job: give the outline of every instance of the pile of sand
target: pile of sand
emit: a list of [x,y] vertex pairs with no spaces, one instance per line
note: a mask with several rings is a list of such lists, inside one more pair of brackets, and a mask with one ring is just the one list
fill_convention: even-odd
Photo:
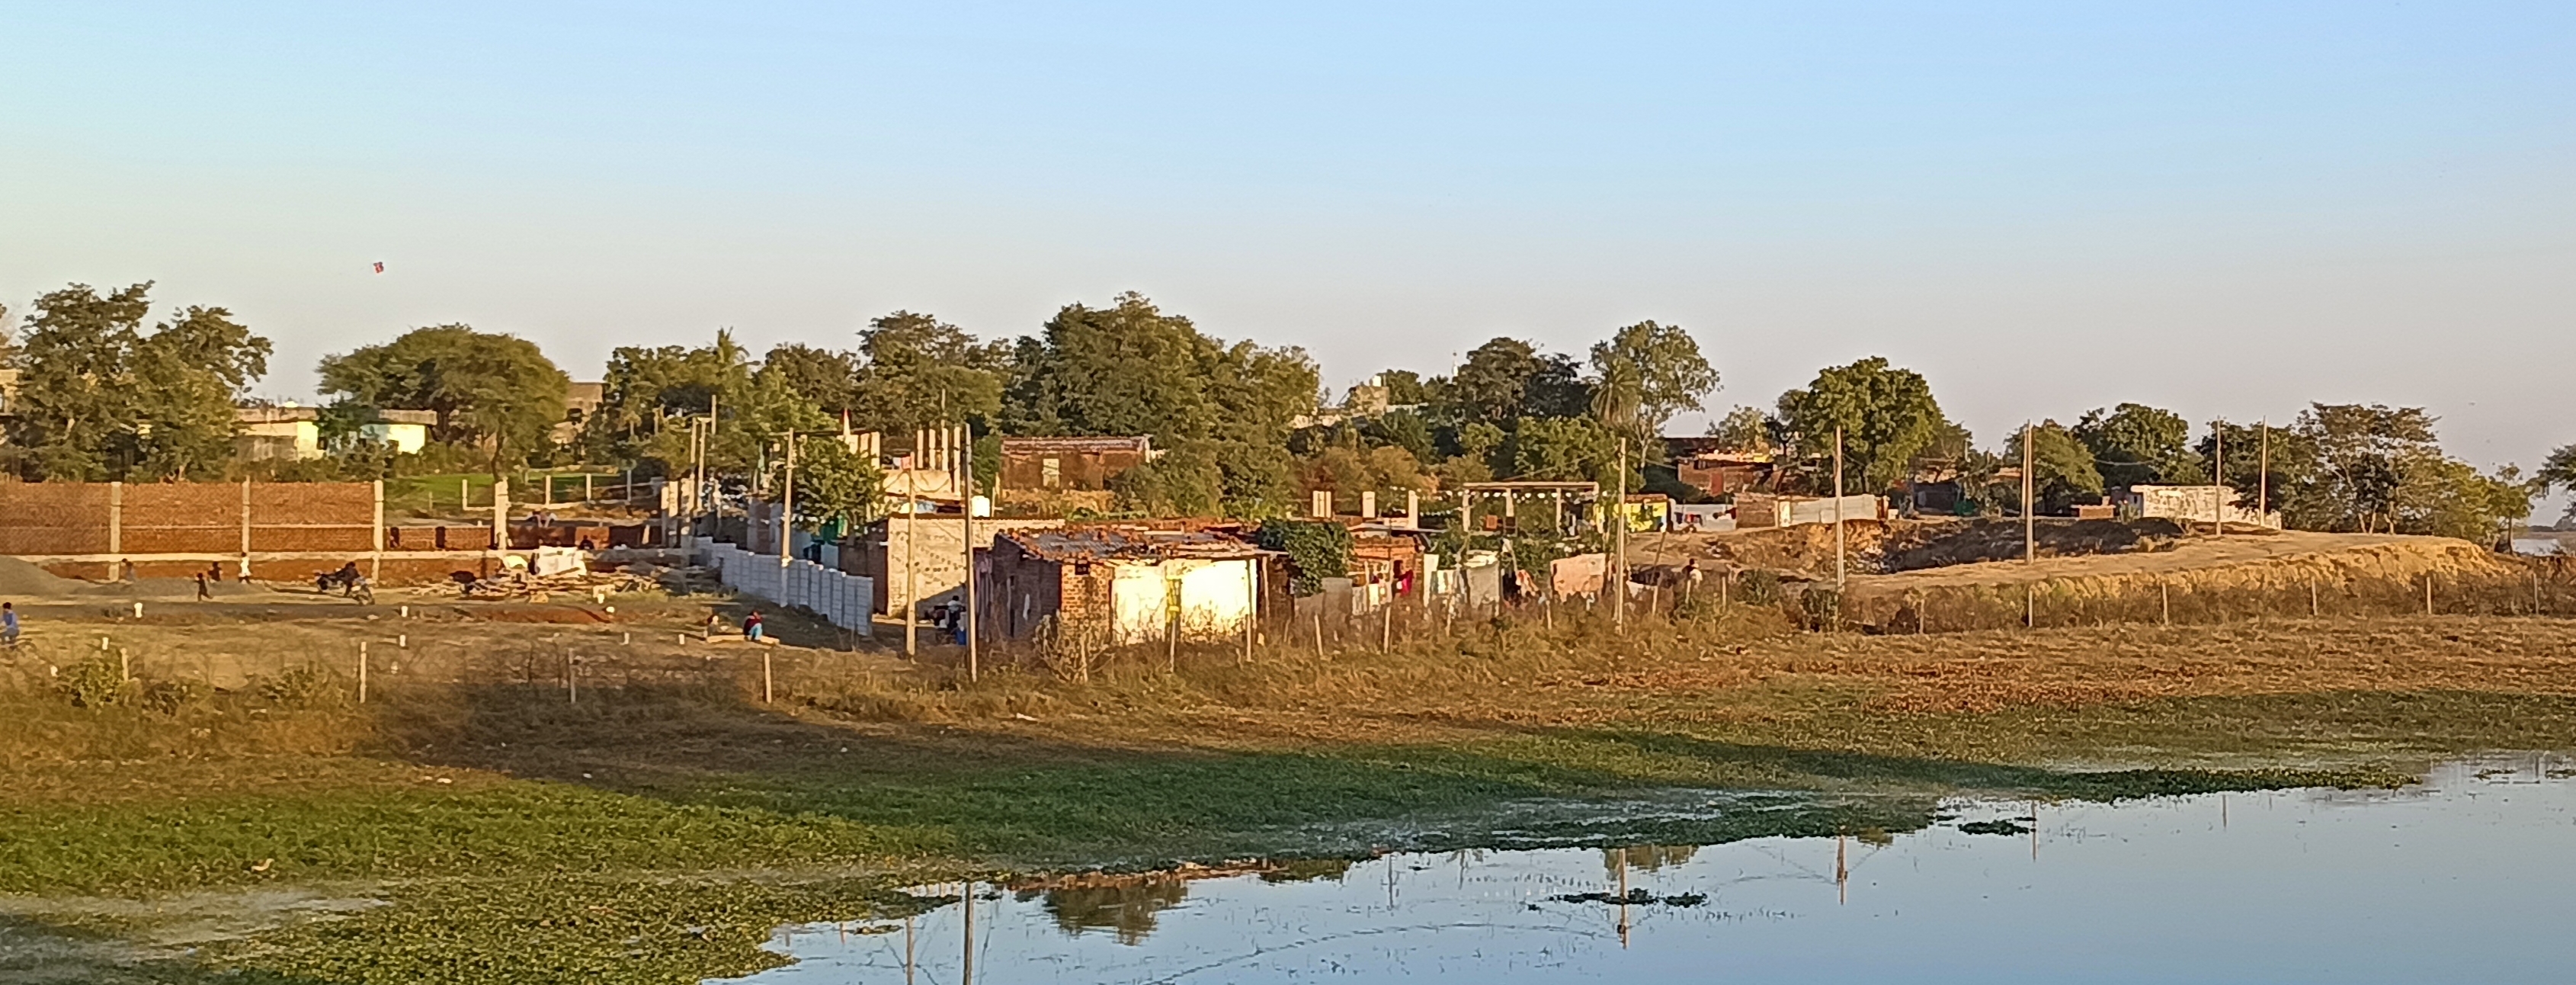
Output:
[[0,556],[0,597],[54,599],[75,597],[84,594],[90,586],[86,583],[53,575],[35,564],[14,557]]

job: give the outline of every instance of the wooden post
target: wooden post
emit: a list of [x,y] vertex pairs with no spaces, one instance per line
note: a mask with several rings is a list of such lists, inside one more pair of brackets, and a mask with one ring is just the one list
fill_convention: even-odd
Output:
[[2161,607],[2161,622],[2165,625],[2171,625],[2170,612],[2170,584],[2160,579],[2159,584]]
[[964,929],[963,936],[963,971],[961,977],[961,985],[972,985],[973,973],[974,943],[973,944],[974,882],[971,880],[966,883],[962,897]]
[[358,643],[357,672],[357,702],[364,705],[368,698],[369,668],[368,642],[363,640]]
[[2431,574],[2427,573],[2424,578],[2424,615],[2429,616],[2434,615],[2433,588],[2433,580]]
[[1322,605],[1320,599],[1319,600],[1313,622],[1314,635],[1318,657],[1325,656],[1325,646],[1322,623]]
[[2313,619],[2320,614],[2319,597],[2319,591],[2317,583],[2311,580],[2308,586],[2310,598],[2310,615]]
[[770,647],[763,645],[762,652],[764,687],[763,703],[768,704],[774,702],[774,683],[772,651]]
[[794,487],[794,471],[797,442],[795,433],[791,430],[783,440],[786,446],[782,503],[780,507],[779,534],[779,567],[783,570],[789,566],[792,550],[792,511]]
[[567,650],[565,657],[568,704],[577,704],[577,679],[576,660],[573,654]]
[[2256,510],[2258,521],[2268,515],[2268,455],[2269,439],[2268,418],[2261,422],[2258,458],[2258,492]]
[[1259,619],[1259,590],[1258,583],[1261,566],[1259,559],[1246,560],[1247,607],[1242,626],[1242,661],[1248,664],[1251,660],[1254,641],[1254,628]]
[[1391,580],[1387,583],[1389,589],[1386,600],[1382,607],[1382,625],[1381,654],[1391,654],[1393,614],[1396,602],[1393,590],[1393,584]]

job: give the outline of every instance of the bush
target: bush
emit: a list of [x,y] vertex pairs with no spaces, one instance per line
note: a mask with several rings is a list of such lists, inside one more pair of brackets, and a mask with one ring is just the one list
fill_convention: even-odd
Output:
[[143,707],[163,714],[174,716],[187,706],[203,701],[212,691],[204,682],[188,680],[169,680],[156,682],[144,688],[141,697]]
[[124,672],[118,661],[99,655],[60,670],[56,676],[55,689],[76,707],[89,708],[105,708],[125,703],[127,696]]
[[1737,577],[1736,596],[1735,600],[1747,605],[1764,606],[1777,604],[1781,599],[1780,583],[1777,573],[1767,570],[1756,569],[1741,572]]
[[331,674],[310,665],[286,668],[275,677],[259,676],[252,678],[255,690],[273,704],[288,708],[306,708],[337,704],[342,692]]

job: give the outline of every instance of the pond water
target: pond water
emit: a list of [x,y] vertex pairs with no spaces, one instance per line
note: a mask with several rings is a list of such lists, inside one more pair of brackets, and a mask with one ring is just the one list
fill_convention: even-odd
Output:
[[[2444,765],[2421,786],[2397,791],[2292,790],[2100,803],[1950,801],[1933,828],[1852,838],[1763,838],[1713,845],[1410,854],[1251,872],[1017,890],[977,887],[969,972],[965,908],[952,902],[907,921],[789,928],[771,943],[799,962],[744,980],[762,983],[1271,983],[1663,981],[2283,982],[2576,981],[2576,938],[2564,924],[2576,910],[2576,777],[2564,757],[2527,755]],[[956,895],[953,886],[920,888],[925,895]]]

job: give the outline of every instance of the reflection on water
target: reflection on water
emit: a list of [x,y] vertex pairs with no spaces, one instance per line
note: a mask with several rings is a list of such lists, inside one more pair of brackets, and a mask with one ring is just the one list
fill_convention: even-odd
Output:
[[1126,875],[1087,874],[977,889],[970,913],[955,904],[897,925],[795,928],[775,941],[800,963],[751,977],[761,983],[1381,982],[1552,982],[1593,978],[1776,981],[2564,981],[2576,975],[2576,939],[2558,925],[2576,902],[2576,785],[2565,761],[2529,755],[2441,767],[2424,786],[2401,791],[2302,790],[2165,798],[2120,804],[1953,801],[1931,828],[1905,833],[1870,829],[1835,838],[1759,838],[1717,845],[1460,852]]

